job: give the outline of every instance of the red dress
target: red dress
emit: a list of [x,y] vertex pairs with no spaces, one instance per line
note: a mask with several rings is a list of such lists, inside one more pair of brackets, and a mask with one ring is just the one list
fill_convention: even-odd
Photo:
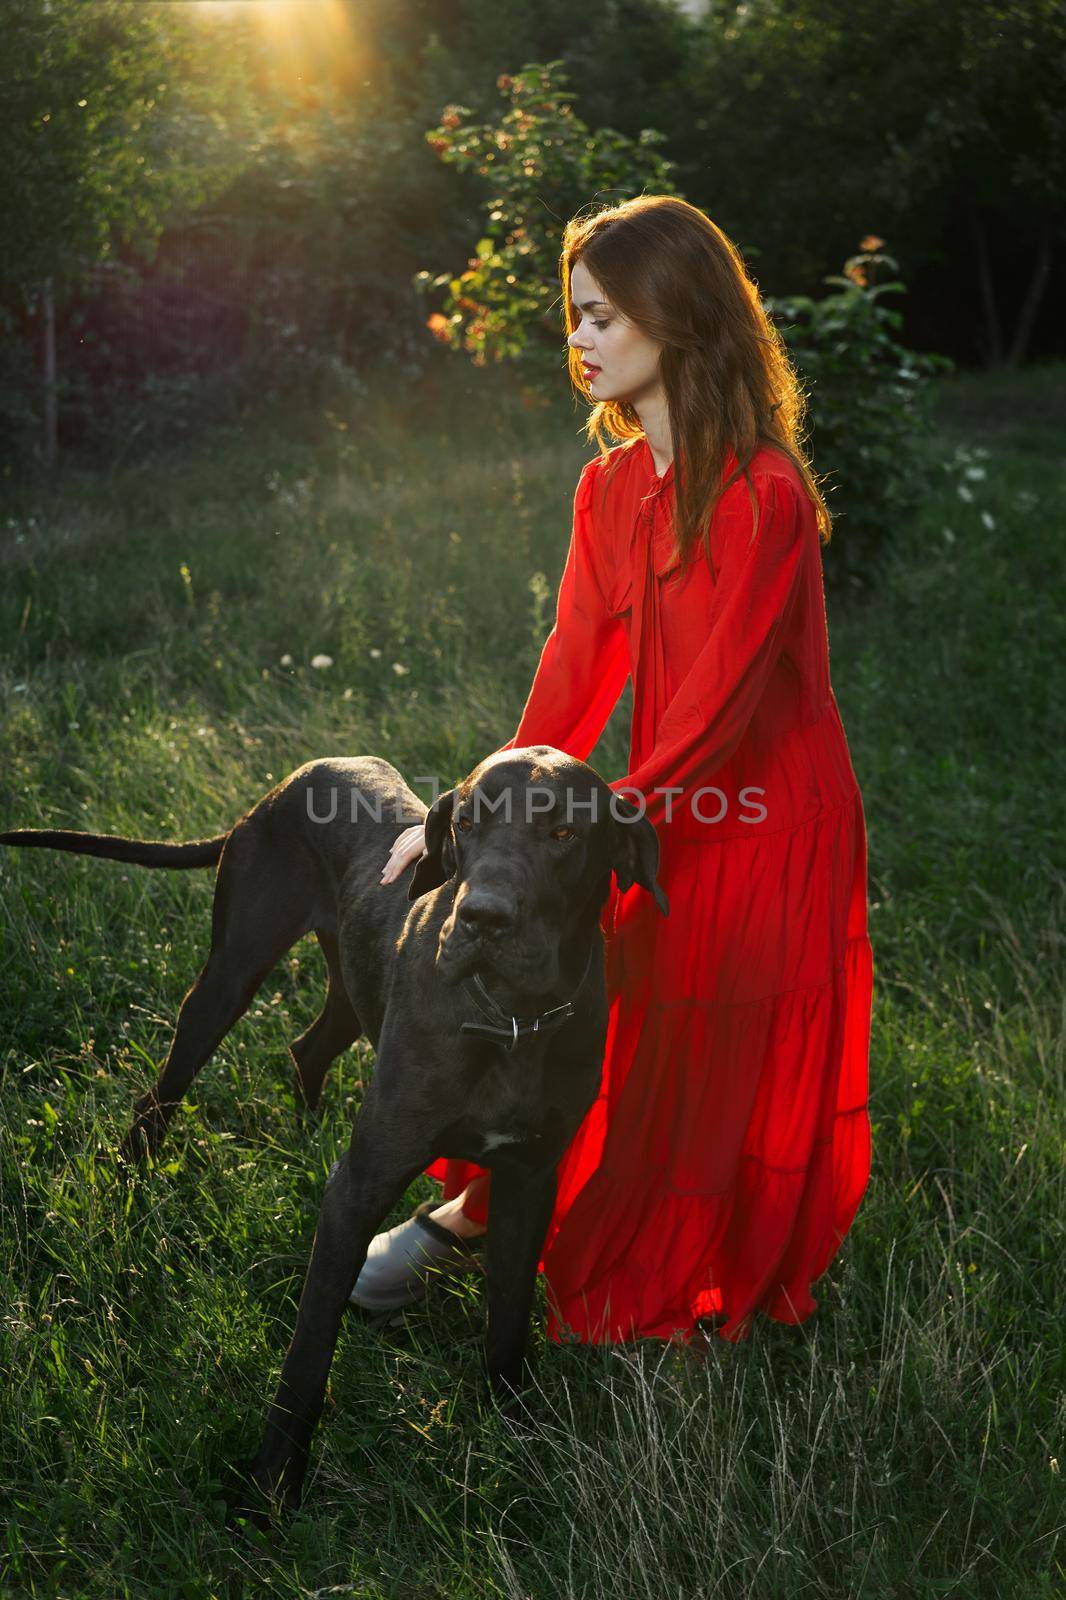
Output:
[[[587,761],[631,672],[634,689],[629,771],[611,789],[643,794],[661,846],[659,879],[671,906],[666,919],[641,887],[612,891],[602,913],[610,1010],[600,1091],[560,1164],[557,1203],[540,1264],[548,1291],[550,1339],[600,1343],[647,1337],[690,1339],[696,1317],[718,1314],[725,1339],[746,1338],[756,1309],[786,1324],[803,1322],[816,1307],[810,1287],[828,1267],[852,1221],[869,1177],[868,1056],[873,967],[867,925],[865,822],[861,799],[830,679],[822,567],[815,512],[789,459],[764,446],[749,465],[761,514],[757,538],[743,475],[726,490],[712,514],[710,568],[701,546],[687,574],[670,558],[672,467],[658,478],[647,442],[638,438],[609,452],[621,457],[601,503],[605,464],[599,457],[582,468],[557,610],[518,729],[504,749],[544,742]],[[426,1169],[452,1197],[485,1168],[442,1158]]]

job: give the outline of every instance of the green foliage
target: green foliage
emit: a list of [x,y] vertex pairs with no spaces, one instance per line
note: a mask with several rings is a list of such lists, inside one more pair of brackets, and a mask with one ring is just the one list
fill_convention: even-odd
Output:
[[460,275],[420,273],[416,281],[425,289],[447,289],[443,311],[432,314],[427,324],[441,341],[470,353],[476,365],[511,357],[547,368],[558,367],[562,316],[558,306],[558,265],[564,224],[593,201],[617,201],[645,192],[667,192],[673,165],[658,153],[664,135],[647,127],[635,141],[607,127],[592,132],[575,113],[567,95],[567,77],[558,61],[528,65],[516,75],[501,74],[497,86],[510,108],[491,123],[470,123],[468,107],[447,106],[439,125],[425,136],[442,160],[464,172],[473,172],[490,184],[483,235]]
[[911,352],[894,338],[903,316],[879,302],[885,294],[906,292],[902,281],[874,282],[879,266],[898,271],[898,262],[879,249],[883,241],[867,238],[862,249],[846,261],[844,273],[824,279],[836,291],[821,298],[798,296],[770,298],[765,304],[779,326],[809,398],[810,450],[818,472],[831,482],[822,488],[835,519],[833,537],[824,554],[826,578],[831,584],[868,585],[875,576],[882,553],[901,523],[914,512],[926,488],[924,443],[928,435],[929,380],[937,373],[952,370],[954,364],[944,356]]
[[1040,300],[1039,259],[1066,230],[1066,11],[1060,0],[791,0],[737,5],[732,0],[710,0],[684,74],[680,98],[689,123],[664,122],[686,195],[731,233],[752,237],[762,251],[760,266],[775,290],[814,285],[828,262],[842,257],[863,228],[892,238],[912,282],[928,267],[927,293],[969,360],[996,349],[996,317],[980,293],[980,258],[974,235],[1003,242],[993,266],[1001,318],[1016,327],[1014,359],[1023,360],[1032,330],[1020,310],[1031,289]]
[[22,218],[24,226],[6,231],[0,281],[33,295],[45,277],[52,277],[58,303],[84,282],[95,265],[123,247],[149,260],[164,226],[204,203],[224,179],[228,164],[222,111],[237,80],[225,61],[213,61],[206,75],[205,40],[172,8],[130,5],[120,0],[47,0],[3,0],[4,51],[0,156],[8,215]]
[[[345,391],[351,396],[364,393],[367,369],[385,361],[398,362],[414,378],[435,353],[420,324],[420,304],[410,279],[441,216],[449,177],[426,159],[420,128],[368,89],[354,100],[325,85],[297,94],[277,87],[241,128],[242,161],[224,191],[203,206],[193,222],[164,241],[152,282],[112,282],[107,303],[89,308],[90,321],[107,322],[115,340],[128,330],[137,332],[123,365],[124,383],[94,407],[83,393],[74,419],[83,449],[111,450],[111,440],[137,434],[138,452],[171,434],[229,425],[262,401],[305,401]],[[160,303],[181,313],[175,338],[159,312]]]
[[[2,0],[3,65],[0,85],[0,170],[4,175],[6,211],[21,224],[6,229],[0,267],[0,327],[16,336],[0,357],[0,438],[12,455],[29,456],[38,442],[44,409],[41,369],[46,285],[51,284],[58,356],[56,395],[61,425],[82,414],[95,430],[109,422],[119,374],[126,373],[174,324],[158,316],[144,345],[136,321],[124,325],[111,352],[84,314],[96,293],[116,276],[140,280],[166,228],[179,226],[225,186],[240,160],[230,136],[243,104],[241,62],[209,56],[209,40],[181,7],[132,5],[120,0]],[[94,382],[94,368],[112,382]]]
[[[636,141],[643,127],[685,127],[685,110],[694,115],[695,108],[684,101],[685,62],[700,34],[696,20],[671,0],[608,0],[595,10],[595,48],[590,48],[589,28],[576,18],[573,0],[492,0],[449,0],[448,7],[439,7],[434,25],[441,28],[444,48],[451,61],[454,90],[449,88],[433,102],[435,108],[454,98],[477,108],[478,115],[487,117],[495,111],[497,76],[514,73],[518,64],[560,60],[570,82],[579,86],[582,119],[592,128],[613,127]],[[399,9],[418,0],[390,0]]]

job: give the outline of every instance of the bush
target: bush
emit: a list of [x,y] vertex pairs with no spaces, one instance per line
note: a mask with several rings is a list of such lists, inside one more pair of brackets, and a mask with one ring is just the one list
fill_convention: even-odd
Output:
[[932,427],[928,410],[931,376],[954,366],[948,357],[907,351],[892,335],[902,323],[902,314],[879,303],[885,294],[906,292],[903,282],[874,283],[879,266],[898,272],[897,261],[879,251],[883,241],[868,237],[859,252],[846,261],[843,275],[832,275],[823,280],[837,289],[820,300],[805,296],[769,298],[763,303],[782,333],[809,397],[809,447],[819,475],[831,481],[822,488],[835,521],[833,538],[823,554],[826,580],[833,587],[869,588],[876,575],[882,553],[899,522],[912,513],[926,487],[922,442]]
[[510,106],[497,123],[473,124],[467,107],[450,105],[426,138],[444,162],[492,181],[483,235],[460,275],[419,273],[415,281],[424,290],[447,289],[442,310],[429,316],[427,326],[442,342],[470,353],[476,365],[509,357],[558,371],[563,320],[558,304],[558,266],[565,223],[593,200],[614,203],[641,193],[667,191],[673,166],[656,152],[665,135],[645,128],[635,141],[607,127],[591,133],[566,100],[566,75],[559,62],[527,65],[519,74],[501,76],[496,84]]

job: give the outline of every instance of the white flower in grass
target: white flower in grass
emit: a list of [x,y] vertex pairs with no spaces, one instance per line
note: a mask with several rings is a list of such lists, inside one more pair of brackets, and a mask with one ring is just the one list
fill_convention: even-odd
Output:
[[377,647],[371,647],[369,650],[369,654],[372,658],[377,659],[381,658],[382,653],[381,649]]
[[392,665],[393,671],[400,676],[408,674],[411,668],[399,662],[393,662]]
[[967,502],[972,502],[974,497],[972,491],[964,484],[958,484],[957,489],[958,497]]
[[310,665],[315,670],[327,669],[333,665],[333,658],[327,654],[319,653],[311,658]]
[[985,479],[987,475],[986,468],[979,466],[971,466],[966,468],[965,475],[969,480],[977,481]]
[[294,663],[292,655],[286,652],[280,659],[279,664],[283,667],[291,667]]
[[953,530],[949,527],[944,527],[943,532],[944,541],[952,545],[956,540],[956,536]]
[[995,526],[995,521],[991,513],[987,511],[981,511],[981,520],[985,527],[990,531],[994,530]]

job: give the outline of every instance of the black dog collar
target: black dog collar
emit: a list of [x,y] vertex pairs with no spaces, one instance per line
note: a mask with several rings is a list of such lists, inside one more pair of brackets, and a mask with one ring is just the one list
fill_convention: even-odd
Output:
[[[513,1052],[521,1038],[550,1032],[574,1015],[574,1002],[587,977],[591,962],[593,945],[590,949],[582,975],[570,999],[562,1004],[534,1017],[520,1019],[505,1012],[492,997],[478,974],[462,985],[482,1013],[491,1019],[488,1023],[465,1021],[460,1024],[459,1033],[491,1039],[509,1052]],[[479,994],[488,1002],[488,1006],[482,1003]]]

